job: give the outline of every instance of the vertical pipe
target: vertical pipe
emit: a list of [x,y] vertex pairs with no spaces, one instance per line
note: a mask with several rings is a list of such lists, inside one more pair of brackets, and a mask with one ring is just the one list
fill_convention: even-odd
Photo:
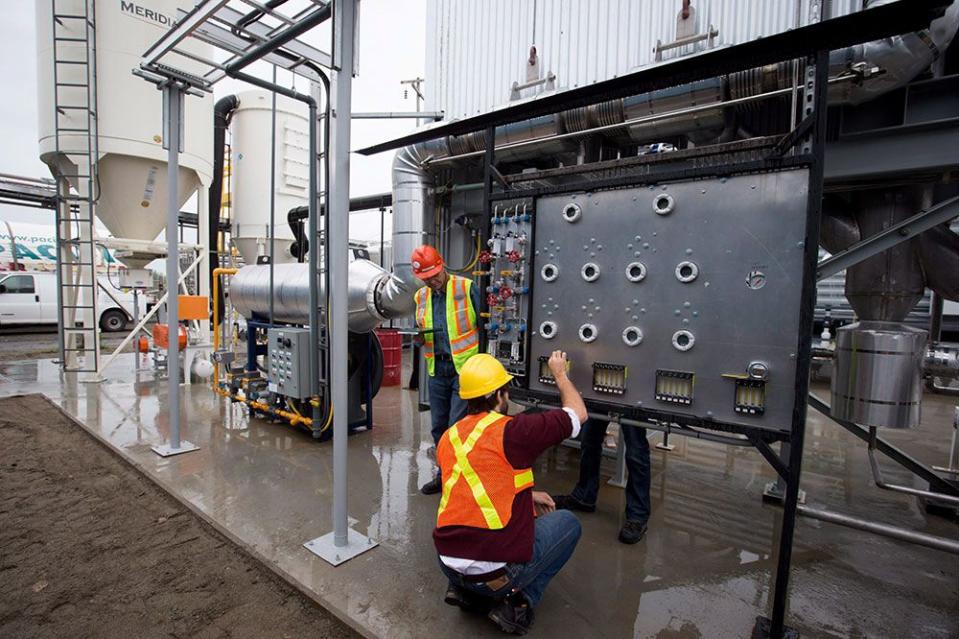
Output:
[[[318,309],[319,295],[317,275],[319,243],[318,238],[318,206],[317,173],[318,169],[317,152],[317,131],[318,125],[316,100],[309,102],[309,164],[308,187],[309,196],[308,215],[309,250],[308,254],[309,272],[309,330],[310,352],[311,396],[317,400],[319,395],[319,314]],[[319,401],[313,401],[312,406],[312,417],[314,428],[320,421]]]
[[178,160],[180,140],[180,110],[182,93],[178,85],[171,82],[164,89],[164,98],[167,116],[166,121],[167,126],[164,138],[168,152],[168,205],[166,230],[167,244],[166,274],[168,295],[167,306],[168,349],[167,356],[168,388],[168,408],[170,424],[170,449],[175,450],[180,449],[179,355],[178,308],[178,192]]
[[[139,336],[138,331],[133,345],[134,347],[134,356],[135,374],[134,381],[139,381],[140,354],[139,349]],[[133,319],[135,327],[139,325],[139,310],[138,289],[134,287],[132,292],[133,300]]]
[[[274,323],[274,296],[275,290],[274,286],[275,238],[275,210],[276,168],[276,92],[271,92],[271,134],[270,157],[270,198],[269,202],[270,216],[270,224],[268,241],[270,250],[269,255],[270,262],[269,267],[269,321],[271,328]],[[272,81],[275,86],[277,80],[277,66],[273,65]]]
[[[355,0],[336,0],[334,7],[334,57],[338,68],[333,77],[334,107],[332,117],[330,154],[327,160],[330,164],[330,180],[327,203],[327,251],[330,255],[330,291],[346,291],[348,287],[348,272],[350,149],[351,89],[354,48]],[[334,547],[348,546],[347,458],[348,418],[348,304],[347,295],[330,295],[328,336],[331,343],[331,372],[330,387],[334,407],[333,422],[333,455],[334,497],[333,501]]]

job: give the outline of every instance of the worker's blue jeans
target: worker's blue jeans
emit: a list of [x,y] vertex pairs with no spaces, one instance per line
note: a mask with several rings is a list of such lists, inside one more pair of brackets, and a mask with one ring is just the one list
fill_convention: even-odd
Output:
[[498,590],[493,590],[484,583],[466,581],[461,574],[447,567],[440,561],[441,568],[453,585],[486,597],[501,598],[515,590],[522,593],[531,606],[535,606],[539,603],[548,584],[570,558],[581,536],[581,524],[572,511],[560,510],[538,517],[535,522],[535,533],[532,559],[525,563],[508,563],[505,568],[508,582]]
[[[628,474],[626,489],[626,520],[647,522],[650,515],[650,451],[645,428],[621,425],[625,447],[625,462]],[[574,499],[589,505],[596,505],[600,480],[599,476],[603,444],[606,431],[607,421],[599,419],[589,419],[582,426],[581,456],[579,480],[571,495]]]
[[434,443],[438,443],[441,437],[446,430],[465,416],[467,405],[459,396],[459,378],[452,362],[438,361],[435,364],[434,375],[429,377],[429,398],[431,417],[431,433]]

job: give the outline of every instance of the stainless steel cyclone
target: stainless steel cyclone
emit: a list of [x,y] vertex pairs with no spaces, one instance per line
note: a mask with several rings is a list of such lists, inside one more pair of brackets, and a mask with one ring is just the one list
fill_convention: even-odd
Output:
[[838,329],[836,337],[836,369],[832,379],[832,416],[867,426],[903,429],[915,427],[919,423],[922,392],[922,367],[926,352],[927,332],[897,323],[862,321]]

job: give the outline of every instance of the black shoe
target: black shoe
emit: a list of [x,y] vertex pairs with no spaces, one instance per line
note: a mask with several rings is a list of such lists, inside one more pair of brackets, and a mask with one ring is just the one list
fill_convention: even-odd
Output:
[[642,521],[628,520],[623,524],[618,537],[619,541],[625,544],[635,544],[642,540],[647,531],[647,523]]
[[440,475],[436,475],[433,480],[422,486],[420,490],[423,495],[431,495],[436,494],[440,492],[442,488],[442,481]]
[[555,508],[558,510],[562,510],[579,511],[589,513],[595,512],[596,508],[595,504],[591,505],[583,502],[569,495],[554,495],[552,498],[555,504]]
[[534,619],[533,608],[520,596],[507,597],[489,612],[488,616],[499,628],[505,632],[518,635],[525,635],[533,625]]
[[485,614],[489,612],[495,602],[492,600],[454,585],[450,584],[447,589],[444,599],[444,602],[449,605],[458,607],[464,611]]

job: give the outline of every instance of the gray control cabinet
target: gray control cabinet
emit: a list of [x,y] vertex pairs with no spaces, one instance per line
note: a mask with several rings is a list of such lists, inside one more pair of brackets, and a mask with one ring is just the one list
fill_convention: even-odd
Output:
[[309,328],[269,328],[268,335],[269,389],[273,392],[292,398],[301,399],[310,397]]
[[683,415],[725,423],[789,432],[794,401],[809,176],[807,169],[543,197],[536,202],[528,387],[545,393],[555,389],[542,361],[554,348],[568,352],[571,378],[587,400]]

